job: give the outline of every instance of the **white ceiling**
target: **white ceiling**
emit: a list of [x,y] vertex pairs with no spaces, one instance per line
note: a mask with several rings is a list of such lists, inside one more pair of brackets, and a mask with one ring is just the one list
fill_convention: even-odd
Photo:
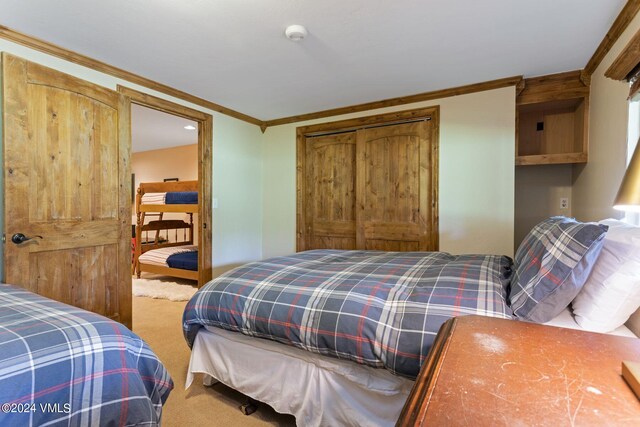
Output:
[[[131,113],[132,117],[131,125],[132,131],[132,152],[138,152],[194,144],[198,143],[197,123],[186,119],[134,104],[132,104],[132,109]],[[187,130],[183,128],[188,125],[194,126],[197,130]]]
[[[517,75],[534,76],[583,68],[623,7],[625,0],[322,0],[189,0],[108,0],[0,0],[0,24],[42,39],[263,120],[272,119]],[[284,38],[284,28],[291,24],[304,24],[310,36],[296,44]]]

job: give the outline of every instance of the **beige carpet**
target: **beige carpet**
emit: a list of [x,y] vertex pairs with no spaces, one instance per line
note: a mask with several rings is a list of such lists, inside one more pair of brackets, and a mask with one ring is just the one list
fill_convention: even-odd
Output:
[[181,323],[182,312],[186,302],[174,302],[167,300],[142,297],[133,297],[133,330],[147,342],[168,369],[174,381],[174,388],[163,410],[162,427],[186,426],[295,426],[295,419],[291,416],[279,414],[266,405],[260,405],[259,410],[250,416],[243,415],[237,408],[247,400],[243,395],[219,383],[209,388],[202,386],[202,378],[198,375],[190,388],[185,391],[184,387],[190,352],[182,334]]

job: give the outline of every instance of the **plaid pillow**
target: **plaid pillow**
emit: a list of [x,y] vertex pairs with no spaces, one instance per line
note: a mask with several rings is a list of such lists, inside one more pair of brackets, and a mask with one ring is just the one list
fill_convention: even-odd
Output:
[[602,248],[604,235],[609,227],[594,223],[581,223],[567,217],[552,217],[538,224],[531,230],[518,249],[514,260],[515,272],[511,285],[510,294],[511,306],[515,315],[519,318],[541,323],[547,322],[559,315],[577,295],[584,284]]

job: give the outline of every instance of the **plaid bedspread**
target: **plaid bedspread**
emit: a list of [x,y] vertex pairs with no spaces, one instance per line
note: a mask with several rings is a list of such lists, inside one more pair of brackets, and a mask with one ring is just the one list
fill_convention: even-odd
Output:
[[512,260],[506,256],[474,255],[453,256],[447,253],[314,250],[245,265],[216,278],[196,293],[185,308],[183,326],[187,342],[191,346],[199,329],[204,325],[215,326],[253,336],[270,339],[322,354],[350,360],[375,367],[384,367],[397,374],[415,379],[440,327],[450,317],[473,314],[505,318],[512,318],[512,313],[506,302],[506,288],[510,279]]
[[174,385],[168,373],[152,351],[142,340],[122,325],[99,315],[60,303],[9,285],[0,284],[0,426],[154,426],[159,425],[162,407]]

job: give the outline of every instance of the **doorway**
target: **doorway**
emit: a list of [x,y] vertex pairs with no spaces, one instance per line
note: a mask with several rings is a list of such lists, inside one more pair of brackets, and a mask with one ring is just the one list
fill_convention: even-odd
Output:
[[[197,263],[198,267],[197,276],[198,287],[202,286],[212,278],[212,206],[211,202],[212,192],[212,116],[196,110],[122,86],[118,86],[117,91],[126,96],[131,104],[132,118],[149,117],[153,114],[164,114],[166,119],[174,126],[181,126],[180,131],[197,133],[197,149],[192,150],[197,154],[196,166],[197,170],[194,177],[197,182],[197,214],[194,219],[193,232],[197,237],[198,248]],[[132,181],[137,188],[143,177],[135,177]],[[168,183],[175,181],[176,176],[165,176],[162,181],[166,179]],[[185,125],[197,128],[192,130],[185,129]]]

